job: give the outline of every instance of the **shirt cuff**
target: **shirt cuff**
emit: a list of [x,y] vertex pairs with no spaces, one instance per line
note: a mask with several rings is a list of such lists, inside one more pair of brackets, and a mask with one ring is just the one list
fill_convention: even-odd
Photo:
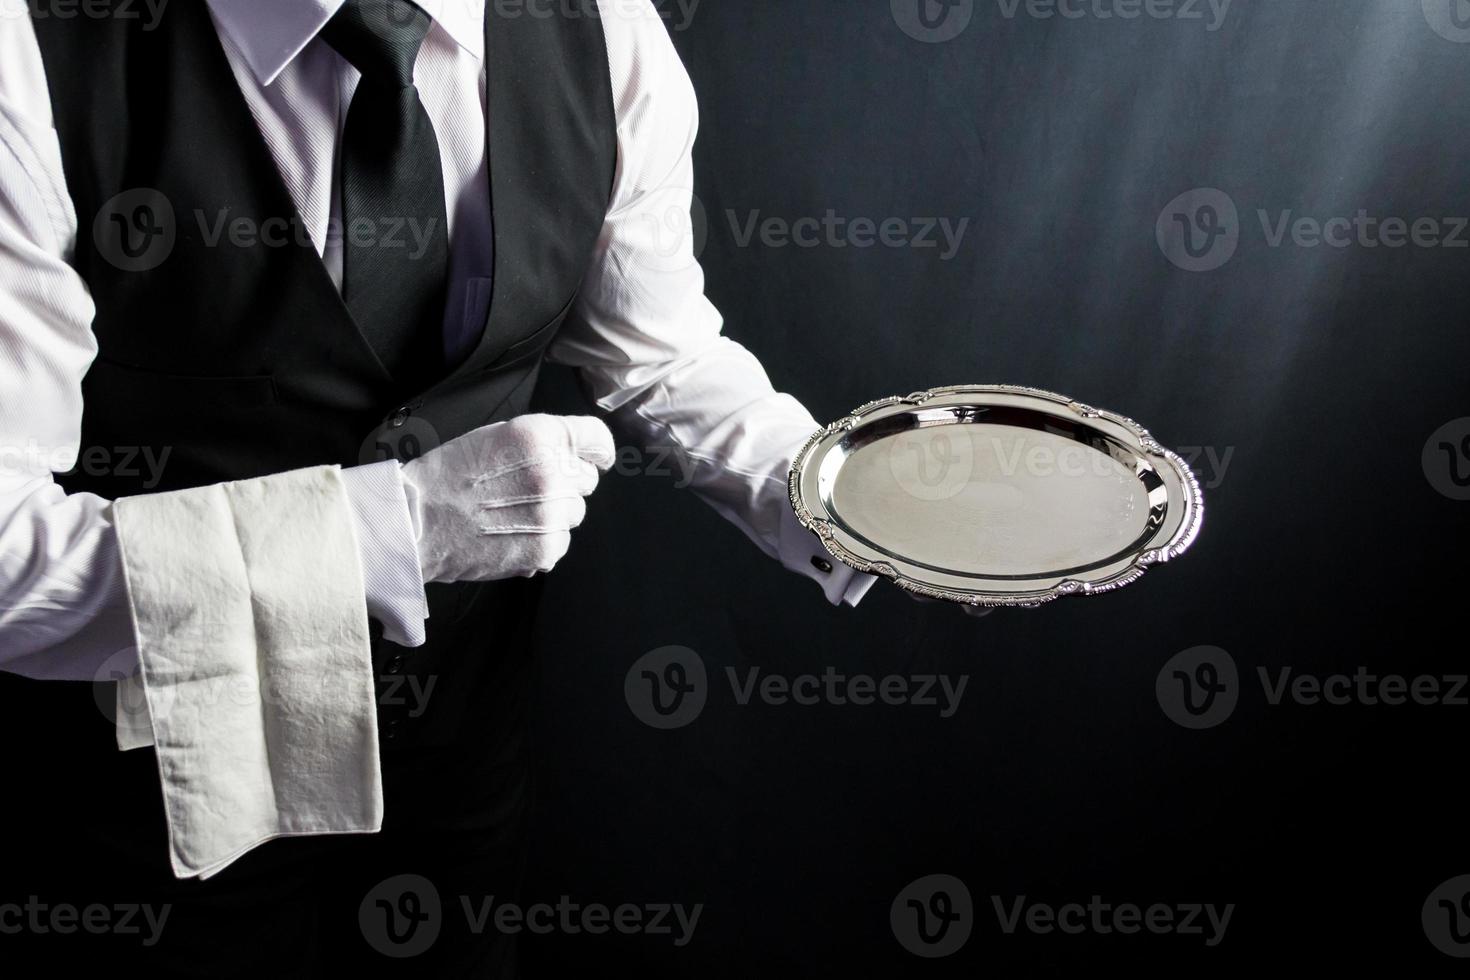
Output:
[[856,606],[876,581],[876,577],[865,573],[861,573],[842,563],[828,553],[815,533],[802,527],[790,505],[781,506],[782,512],[778,544],[779,558],[784,567],[814,580],[821,586],[829,602],[836,605]]
[[411,489],[403,479],[401,466],[396,459],[342,470],[341,474],[350,505],[359,546],[369,616],[382,624],[384,639],[404,647],[420,647],[426,642],[425,623],[429,614],[417,544],[418,534],[409,497]]

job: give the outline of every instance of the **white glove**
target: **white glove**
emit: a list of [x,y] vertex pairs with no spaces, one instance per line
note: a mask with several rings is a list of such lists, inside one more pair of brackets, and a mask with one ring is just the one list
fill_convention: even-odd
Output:
[[550,571],[570,548],[570,533],[586,516],[586,499],[614,460],[615,446],[607,425],[593,417],[530,415],[476,429],[403,465],[404,478],[417,492],[420,519],[419,555],[425,582],[486,581],[529,576]]

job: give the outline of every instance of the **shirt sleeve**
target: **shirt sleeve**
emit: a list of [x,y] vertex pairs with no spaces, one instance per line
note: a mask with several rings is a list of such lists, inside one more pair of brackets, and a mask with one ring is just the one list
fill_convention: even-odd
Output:
[[75,680],[109,679],[102,672],[131,670],[135,660],[120,561],[108,502],[90,494],[66,495],[52,475],[72,468],[78,460],[82,409],[81,380],[98,349],[90,328],[94,307],[84,284],[64,259],[77,223],[68,197],[59,191],[60,158],[53,133],[0,103],[0,637],[0,669],[40,679]]
[[787,476],[795,455],[820,426],[793,396],[775,390],[764,368],[749,350],[722,334],[723,318],[704,293],[704,274],[696,255],[700,227],[691,218],[693,178],[692,151],[698,127],[698,109],[692,84],[652,3],[602,0],[617,121],[618,163],[611,207],[577,305],[548,353],[553,361],[576,368],[597,405],[609,414],[618,429],[644,446],[675,453],[692,490],[785,567],[817,582],[830,602],[856,604],[875,581],[832,560],[814,535],[797,524],[787,499]]

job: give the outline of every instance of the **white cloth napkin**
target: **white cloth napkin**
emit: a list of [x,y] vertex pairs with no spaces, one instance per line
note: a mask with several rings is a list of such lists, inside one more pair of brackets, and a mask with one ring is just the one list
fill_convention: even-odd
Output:
[[[347,493],[338,467],[318,467],[246,481],[117,500],[114,510],[141,667],[139,678],[119,684],[118,741],[121,749],[155,744],[168,823],[171,862],[176,876],[208,878],[264,842],[281,836],[379,831],[383,809],[374,691],[363,577]],[[123,711],[140,689],[148,711]]]

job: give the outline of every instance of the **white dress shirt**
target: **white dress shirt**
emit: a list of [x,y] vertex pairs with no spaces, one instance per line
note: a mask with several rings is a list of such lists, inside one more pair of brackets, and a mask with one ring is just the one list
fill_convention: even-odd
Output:
[[[785,497],[790,461],[818,424],[794,398],[774,391],[764,370],[745,348],[721,335],[722,317],[706,298],[691,235],[674,233],[669,217],[689,213],[697,108],[692,87],[651,1],[604,0],[603,18],[617,121],[618,165],[611,207],[577,306],[547,354],[552,361],[577,368],[590,394],[624,434],[644,445],[671,449],[688,461],[692,489],[786,567],[820,583],[829,601],[856,604],[873,580],[839,566],[823,573],[812,560],[825,556],[815,538],[796,523]],[[70,469],[80,452],[83,378],[97,352],[91,296],[68,260],[94,215],[75,215],[65,181],[39,48],[23,4],[0,7],[0,669],[44,679],[91,680],[125,662],[134,639],[109,502],[89,494],[64,494],[52,475]],[[318,251],[339,286],[342,264],[333,161],[358,73],[315,35],[343,0],[208,0],[233,71]],[[485,319],[492,243],[485,138],[484,0],[419,0],[436,21],[416,62],[416,83],[440,141],[452,252],[445,342],[453,349],[472,342]],[[418,564],[412,508],[395,462],[343,470],[360,546],[368,612],[384,624],[388,637],[411,646],[422,643],[426,607]]]

